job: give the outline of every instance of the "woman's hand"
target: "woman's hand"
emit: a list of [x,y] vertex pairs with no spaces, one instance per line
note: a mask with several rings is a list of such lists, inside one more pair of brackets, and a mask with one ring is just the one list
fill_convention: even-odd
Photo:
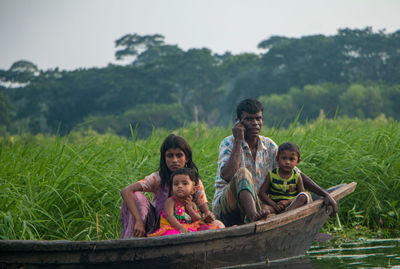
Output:
[[215,219],[216,221],[216,218],[213,212],[209,211],[204,214],[203,215],[203,219],[205,223],[210,223],[214,221]]
[[216,219],[215,215],[211,212],[208,206],[208,203],[206,203],[199,206],[200,210],[201,211],[204,222],[209,223],[215,220],[217,220]]
[[182,233],[187,233],[190,231],[188,230],[182,226],[183,227],[179,229],[179,232]]
[[143,222],[141,221],[136,221],[134,228],[134,233],[133,233],[135,237],[144,237],[146,233],[145,228],[145,226]]
[[185,204],[184,206],[186,211],[193,211],[191,210],[195,211],[196,210],[195,207],[194,203],[192,201],[193,197],[192,199],[192,195],[189,195],[185,200]]

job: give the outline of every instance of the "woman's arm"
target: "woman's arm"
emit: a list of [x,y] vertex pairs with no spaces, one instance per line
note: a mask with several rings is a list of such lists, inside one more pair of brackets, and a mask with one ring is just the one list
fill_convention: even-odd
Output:
[[204,222],[209,223],[210,223],[216,219],[215,215],[211,212],[208,206],[208,202],[204,187],[204,186],[201,180],[199,180],[199,185],[196,187],[197,189],[193,195],[194,200],[196,204],[199,208],[203,218]]
[[192,222],[194,222],[202,219],[199,213],[198,212],[197,207],[194,202],[193,203],[190,196],[186,201],[185,207],[185,211],[188,213],[191,218]]
[[204,222],[209,223],[210,223],[217,219],[216,218],[213,212],[211,212],[208,206],[208,203],[205,203],[201,205],[200,204],[199,208],[203,218]]
[[166,220],[170,223],[170,225],[180,231],[178,232],[185,233],[189,231],[185,228],[183,226],[176,218],[174,215],[175,205],[175,200],[171,197],[167,199],[164,205],[163,212],[164,210]]
[[128,186],[121,190],[121,195],[127,207],[133,216],[135,221],[135,224],[133,234],[136,237],[141,237],[145,236],[146,231],[145,230],[145,226],[135,202],[134,193],[137,191],[143,191],[143,189],[140,183],[136,182]]

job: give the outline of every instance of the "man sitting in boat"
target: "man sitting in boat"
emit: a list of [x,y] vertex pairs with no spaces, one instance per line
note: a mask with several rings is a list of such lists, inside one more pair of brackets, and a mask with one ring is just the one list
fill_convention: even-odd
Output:
[[299,145],[289,142],[285,142],[279,146],[277,156],[276,158],[279,165],[280,166],[268,172],[259,192],[259,196],[262,202],[261,207],[266,211],[274,213],[279,213],[295,209],[312,201],[310,193],[305,192],[302,178],[299,172],[294,169],[301,162]]
[[[236,110],[237,116],[236,120],[237,122],[232,129],[232,135],[223,139],[219,149],[218,165],[215,186],[215,192],[212,207],[214,214],[227,226],[237,225],[255,221],[266,217],[270,213],[261,208],[261,204],[257,194],[268,172],[278,166],[276,158],[278,148],[275,142],[270,138],[259,135],[263,122],[263,107],[261,103],[253,99],[245,99],[239,103]],[[303,173],[299,171],[302,177],[305,188],[321,196],[325,197],[325,203],[332,207],[332,217],[337,211],[337,205],[328,192],[322,189],[308,177]]]

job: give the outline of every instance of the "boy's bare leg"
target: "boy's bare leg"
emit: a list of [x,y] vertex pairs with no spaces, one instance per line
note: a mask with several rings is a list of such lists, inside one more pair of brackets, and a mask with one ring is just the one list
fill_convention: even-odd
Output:
[[266,218],[270,212],[269,210],[268,212],[263,209],[258,212],[257,213],[255,203],[252,196],[250,192],[246,190],[242,190],[239,194],[239,199],[242,206],[244,210],[246,215],[249,217],[252,222],[255,221],[259,220],[263,218]]
[[307,202],[307,197],[304,195],[299,195],[294,202],[289,205],[286,209],[285,211],[287,211],[295,209],[306,204]]

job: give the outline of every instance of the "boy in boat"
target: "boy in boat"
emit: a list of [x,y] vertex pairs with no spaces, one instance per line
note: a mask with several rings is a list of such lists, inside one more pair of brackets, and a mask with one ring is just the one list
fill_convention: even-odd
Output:
[[[278,147],[272,139],[260,135],[261,128],[263,123],[263,106],[259,101],[252,99],[245,99],[239,103],[236,109],[237,118],[237,122],[232,129],[232,135],[224,139],[219,148],[218,166],[215,184],[215,192],[212,207],[215,216],[227,226],[237,225],[258,220],[267,217],[269,212],[262,209],[260,201],[258,197],[258,192],[268,172],[278,166],[276,159],[277,151]],[[313,192],[325,198],[324,202],[328,206],[332,206],[332,217],[337,213],[337,205],[334,199],[326,191],[321,188],[308,177],[301,172],[304,187]]]
[[273,213],[279,213],[297,208],[303,205],[311,202],[311,197],[309,193],[305,192],[301,174],[295,168],[301,160],[300,157],[300,148],[294,143],[287,142],[280,145],[278,149],[277,157],[276,157],[279,167],[273,169],[267,174],[265,180],[260,189],[259,196],[263,203],[261,206],[265,211],[269,211]]

